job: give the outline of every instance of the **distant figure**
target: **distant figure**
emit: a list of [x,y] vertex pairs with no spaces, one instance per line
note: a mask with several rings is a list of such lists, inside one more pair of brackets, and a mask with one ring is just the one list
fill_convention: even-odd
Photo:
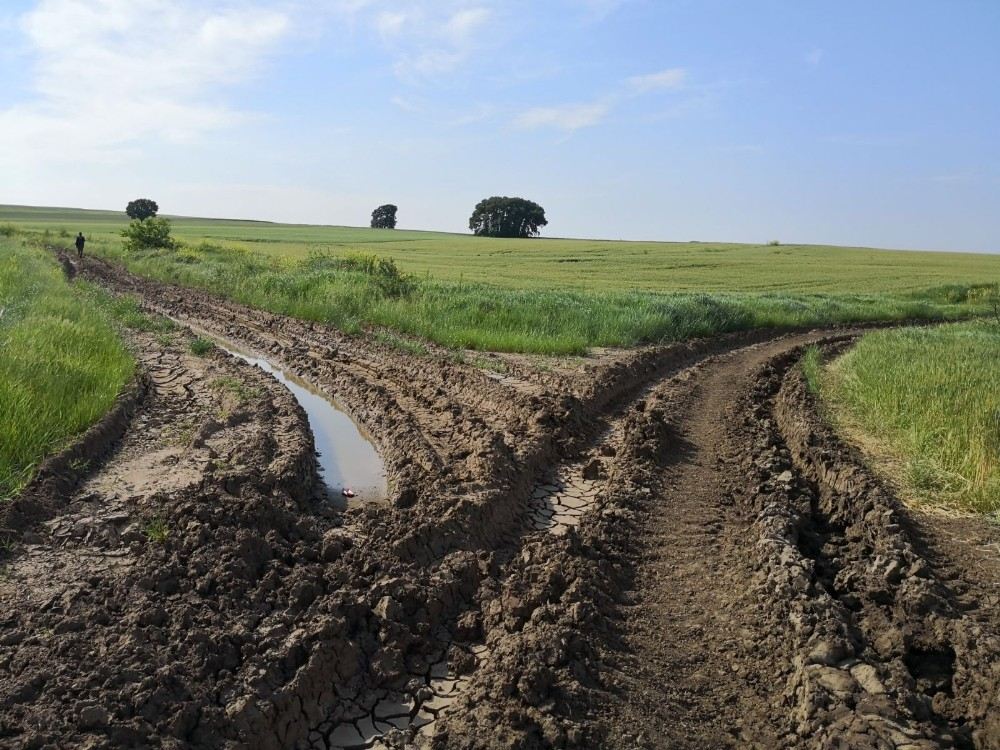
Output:
[[75,242],[76,247],[78,252],[78,257],[82,260],[86,240],[81,231],[77,236]]

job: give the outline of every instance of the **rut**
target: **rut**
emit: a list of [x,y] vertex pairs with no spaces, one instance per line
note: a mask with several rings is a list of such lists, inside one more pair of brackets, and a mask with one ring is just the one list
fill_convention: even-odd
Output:
[[[557,374],[535,372],[522,361],[501,377],[440,356],[414,357],[374,341],[136,277],[96,259],[68,266],[120,293],[138,294],[145,307],[209,330],[275,359],[350,409],[373,432],[387,462],[390,501],[335,511],[315,495],[308,426],[287,393],[257,371],[218,355],[214,365],[253,386],[251,401],[231,427],[252,437],[214,455],[192,485],[142,501],[148,513],[167,510],[172,534],[160,544],[132,541],[133,573],[92,576],[86,596],[0,631],[0,663],[18,671],[0,690],[0,747],[72,741],[97,747],[422,748],[466,750],[493,748],[899,748],[998,748],[996,620],[979,584],[939,535],[926,561],[912,520],[822,425],[793,367],[806,344],[840,347],[858,332],[752,333],[610,355]],[[208,381],[184,380],[153,350],[148,359],[156,388],[189,400],[205,393]],[[31,628],[74,629],[82,614],[101,620],[101,633],[36,639]],[[128,440],[91,481],[111,491],[121,484],[113,469],[128,462]],[[125,654],[130,668],[114,676],[91,662],[95,642],[101,654]],[[51,674],[39,664],[65,651],[67,641],[81,658]],[[142,414],[133,424],[135,438],[149,431]]]
[[743,725],[766,718],[771,702],[763,667],[740,652],[756,628],[747,619],[746,582],[752,578],[742,546],[747,542],[748,524],[729,493],[734,467],[724,460],[729,448],[727,424],[736,395],[746,389],[754,369],[777,353],[816,337],[812,335],[747,349],[702,365],[674,388],[676,443],[664,474],[661,495],[651,513],[648,534],[641,542],[642,550],[633,595],[622,614],[629,624],[624,647],[637,656],[624,670],[616,692],[620,697],[605,719],[610,747],[690,748],[746,746]]

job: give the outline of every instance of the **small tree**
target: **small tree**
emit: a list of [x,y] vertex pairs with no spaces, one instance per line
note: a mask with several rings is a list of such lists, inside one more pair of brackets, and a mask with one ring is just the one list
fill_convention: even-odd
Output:
[[371,224],[371,228],[382,229],[395,229],[397,222],[396,214],[398,210],[397,206],[392,204],[385,204],[375,209],[372,213]]
[[160,217],[153,217],[133,220],[121,233],[125,240],[124,249],[129,252],[148,249],[173,249],[177,247],[177,242],[170,234],[170,223],[168,219]]
[[524,238],[538,236],[541,227],[547,225],[544,209],[538,204],[526,199],[495,196],[484,200],[477,204],[469,221],[469,227],[476,235],[483,236],[511,238]]
[[142,220],[155,217],[158,212],[158,206],[156,202],[150,199],[141,198],[128,202],[126,209],[126,213],[130,219],[137,220]]

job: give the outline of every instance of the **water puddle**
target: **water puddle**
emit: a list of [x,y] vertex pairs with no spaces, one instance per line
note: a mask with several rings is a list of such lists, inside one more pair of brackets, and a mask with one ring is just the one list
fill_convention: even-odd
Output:
[[344,499],[343,490],[348,489],[355,494],[351,502],[384,500],[388,494],[384,464],[369,434],[334,402],[298,377],[276,366],[267,359],[238,347],[234,343],[192,326],[188,322],[176,321],[194,330],[199,335],[209,339],[224,351],[269,373],[289,390],[306,413],[313,434],[321,479],[336,498]]

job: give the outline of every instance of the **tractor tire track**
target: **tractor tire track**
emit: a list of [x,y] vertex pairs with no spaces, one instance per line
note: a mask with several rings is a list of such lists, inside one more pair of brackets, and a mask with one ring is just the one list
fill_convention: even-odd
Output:
[[[434,748],[818,747],[995,748],[994,616],[976,600],[990,589],[962,568],[942,535],[927,555],[891,497],[854,472],[794,383],[794,364],[803,344],[846,341],[854,332],[755,333],[607,355],[557,373],[539,373],[517,360],[502,377],[440,356],[416,356],[315,324],[266,313],[200,292],[142,279],[94,258],[69,267],[115,292],[136,295],[145,307],[266,356],[344,405],[376,438],[386,462],[391,502],[338,511],[315,494],[309,428],[287,393],[259,373],[218,354],[218,361],[262,397],[260,411],[195,436],[223,459],[197,483],[153,498],[176,522],[164,547],[135,547],[128,572],[95,573],[97,647],[129,664],[124,678],[110,680],[101,665],[59,660],[74,648],[73,607],[37,615],[57,637],[32,640],[20,620],[0,633],[0,661],[19,677],[0,687],[0,746],[88,743],[95,747]],[[197,398],[205,388],[179,371],[176,353],[152,351],[147,364],[153,386],[173,398]],[[210,445],[220,427],[258,436],[220,452]],[[151,413],[133,421],[138,434],[158,428]],[[27,667],[43,653],[58,677]],[[103,468],[87,481],[102,486],[114,473]],[[64,715],[57,713],[69,685],[73,696]],[[77,550],[104,537],[82,535]]]

